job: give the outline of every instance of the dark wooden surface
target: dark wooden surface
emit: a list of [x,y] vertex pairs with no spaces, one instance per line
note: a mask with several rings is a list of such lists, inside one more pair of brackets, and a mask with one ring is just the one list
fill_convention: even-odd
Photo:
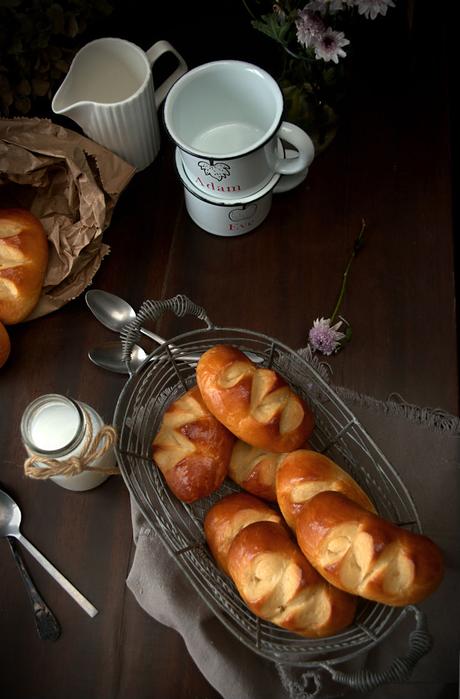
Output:
[[[353,265],[342,313],[353,326],[353,339],[343,352],[330,359],[334,383],[383,399],[395,392],[411,403],[458,413],[458,389],[451,148],[447,71],[440,35],[438,50],[425,57],[423,24],[417,19],[412,35],[405,38],[399,64],[394,57],[386,63],[378,52],[389,52],[391,41],[369,53],[376,66],[359,75],[351,87],[348,108],[335,141],[315,161],[306,182],[291,193],[275,196],[269,217],[255,232],[233,239],[215,237],[200,230],[189,220],[173,165],[172,149],[165,136],[160,154],[152,166],[135,176],[121,197],[104,238],[112,250],[94,279],[94,287],[117,293],[137,308],[145,298],[166,298],[183,292],[205,307],[216,324],[244,327],[270,334],[296,349],[306,344],[308,329],[316,317],[330,314],[339,288],[342,272],[363,217],[367,223],[366,245]],[[12,354],[0,375],[0,405],[1,483],[17,500],[23,509],[23,533],[102,610],[94,620],[89,619],[33,560],[24,554],[32,577],[63,626],[62,638],[54,644],[38,640],[29,603],[5,541],[0,543],[0,661],[1,695],[7,699],[149,699],[217,699],[217,695],[191,661],[179,635],[146,616],[125,586],[133,551],[128,493],[120,478],[114,477],[93,491],[77,494],[48,483],[28,480],[22,475],[23,452],[18,427],[23,409],[36,396],[50,392],[63,393],[91,404],[109,421],[125,378],[97,368],[86,359],[89,348],[115,338],[90,315],[82,296],[50,316],[11,328]],[[190,36],[201,27],[214,27],[209,15],[174,16],[171,8],[170,30],[157,24],[152,42],[143,23],[144,36],[131,36],[129,25],[123,35],[137,40],[145,48],[157,38],[170,38],[191,64],[222,57],[246,58],[257,62],[256,50],[269,52],[269,45],[258,38],[249,45],[228,39],[247,18],[240,13],[224,28],[215,10],[216,31],[206,31],[197,45]],[[169,337],[192,326],[189,321],[167,317],[158,324],[157,331]]]

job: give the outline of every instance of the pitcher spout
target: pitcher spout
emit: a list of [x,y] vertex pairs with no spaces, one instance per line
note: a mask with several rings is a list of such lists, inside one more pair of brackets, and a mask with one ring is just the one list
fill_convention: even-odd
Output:
[[55,114],[67,116],[78,122],[79,120],[88,109],[88,105],[81,101],[76,101],[72,88],[70,85],[70,72],[55,94],[51,104],[52,109]]

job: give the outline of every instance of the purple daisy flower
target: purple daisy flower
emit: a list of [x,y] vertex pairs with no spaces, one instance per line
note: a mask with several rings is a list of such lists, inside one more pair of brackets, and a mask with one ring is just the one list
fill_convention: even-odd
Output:
[[379,15],[385,16],[388,8],[391,7],[395,7],[393,0],[355,0],[357,5],[359,14],[364,15],[366,19],[375,19]]
[[346,53],[342,48],[350,43],[346,38],[343,32],[335,31],[329,26],[316,43],[315,41],[315,54],[316,58],[320,58],[327,62],[332,60],[334,63],[338,63],[339,57],[345,57]]
[[319,39],[321,38],[326,28],[323,21],[320,16],[315,14],[304,8],[305,9],[299,12],[295,23],[297,31],[297,38],[300,44],[307,48],[314,47]]

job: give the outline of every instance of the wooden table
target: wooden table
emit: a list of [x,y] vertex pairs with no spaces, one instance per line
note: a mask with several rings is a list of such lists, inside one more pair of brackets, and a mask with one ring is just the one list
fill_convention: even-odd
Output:
[[[262,331],[295,348],[305,346],[313,319],[331,314],[346,262],[363,217],[367,223],[365,246],[353,264],[342,312],[353,328],[352,342],[340,353],[329,359],[334,383],[383,400],[395,392],[408,402],[458,413],[457,350],[449,118],[445,62],[441,45],[426,58],[422,48],[428,26],[420,11],[401,63],[379,61],[377,48],[370,57],[376,64],[373,81],[365,70],[356,77],[338,135],[329,148],[317,157],[304,184],[291,192],[275,197],[269,218],[253,233],[228,240],[203,232],[189,219],[173,164],[173,150],[166,138],[154,164],[135,176],[120,199],[104,239],[112,248],[92,284],[126,298],[136,309],[145,298],[167,298],[183,292],[206,309],[215,323]],[[0,442],[2,446],[1,482],[23,507],[23,532],[101,611],[95,619],[88,618],[34,561],[24,554],[36,584],[59,619],[64,632],[56,644],[38,640],[31,610],[5,541],[0,546],[2,577],[0,607],[2,696],[9,699],[45,699],[218,698],[191,660],[179,635],[145,615],[125,585],[133,550],[128,492],[121,478],[113,477],[99,488],[79,495],[49,483],[26,479],[22,471],[24,453],[18,429],[23,410],[34,397],[54,391],[91,403],[109,422],[125,378],[97,368],[86,359],[89,348],[115,338],[90,315],[82,295],[54,314],[11,328],[12,354],[0,375]],[[226,56],[256,60],[259,38],[251,44],[200,42],[189,64]],[[191,321],[165,317],[155,329],[168,338],[193,326]],[[185,23],[178,22],[176,37],[168,35],[187,58],[193,47]],[[243,15],[234,17],[226,37],[239,21],[247,21]],[[151,40],[140,38],[145,49]]]

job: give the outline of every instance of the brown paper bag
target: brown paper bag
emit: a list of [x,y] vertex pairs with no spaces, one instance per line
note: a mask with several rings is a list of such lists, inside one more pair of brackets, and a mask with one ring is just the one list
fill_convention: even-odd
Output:
[[136,171],[133,167],[108,150],[76,132],[57,125],[47,119],[29,118],[0,119],[0,207],[19,207],[28,209],[41,220],[49,239],[49,260],[41,298],[28,320],[44,315],[59,308],[79,295],[90,284],[104,257],[111,249],[102,241],[102,234],[110,223],[114,207],[121,193]]

